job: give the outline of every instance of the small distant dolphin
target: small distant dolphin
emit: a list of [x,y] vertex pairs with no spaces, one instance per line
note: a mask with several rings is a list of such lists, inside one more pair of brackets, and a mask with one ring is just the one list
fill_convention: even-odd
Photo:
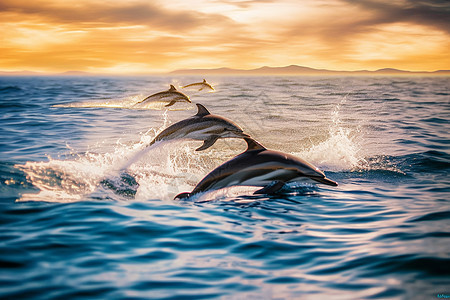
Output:
[[202,91],[204,89],[209,89],[213,91],[214,91],[214,89],[210,84],[206,82],[206,79],[202,79],[204,80],[201,82],[189,84],[185,86],[181,87],[183,88],[194,87],[199,87],[199,90],[197,91]]
[[173,105],[177,102],[187,102],[192,103],[188,96],[183,93],[179,91],[172,85],[170,85],[170,89],[166,91],[156,93],[147,97],[134,105],[140,104],[147,101],[165,101],[170,102],[164,107],[168,107]]
[[276,151],[268,150],[256,141],[251,138],[244,138],[248,146],[247,150],[239,155],[219,166],[202,179],[190,193],[180,193],[174,199],[183,199],[202,192],[221,189],[226,187],[235,186],[257,186],[264,187],[253,194],[267,194],[274,193],[281,189],[285,183],[292,181],[307,180],[311,179],[317,182],[332,186],[337,186],[337,183],[327,178],[324,173],[310,163],[286,153]]
[[196,140],[203,140],[204,142],[202,146],[195,150],[199,151],[207,149],[213,145],[219,138],[246,138],[250,135],[245,134],[239,126],[230,120],[223,117],[211,114],[203,105],[196,103],[198,111],[196,115],[173,124],[158,134],[155,138],[148,146],[152,146],[155,142],[175,139],[180,138],[188,138]]

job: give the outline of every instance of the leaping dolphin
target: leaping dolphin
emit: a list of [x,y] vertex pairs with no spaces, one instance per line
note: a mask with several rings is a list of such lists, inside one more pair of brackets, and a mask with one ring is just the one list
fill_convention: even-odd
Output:
[[191,103],[191,101],[188,96],[183,93],[179,91],[172,85],[170,85],[170,89],[166,91],[155,93],[136,103],[133,105],[135,106],[144,102],[151,101],[161,101],[170,102],[164,107],[168,107],[173,105],[177,102],[187,102]]
[[206,79],[202,79],[204,80],[201,82],[189,84],[185,86],[181,87],[184,89],[184,88],[193,87],[197,87],[199,88],[198,91],[201,91],[205,89],[209,89],[213,91],[214,91],[214,89],[210,84],[206,82]]
[[220,116],[211,114],[203,105],[196,103],[198,110],[196,115],[173,124],[164,130],[154,138],[154,139],[148,146],[152,145],[158,141],[164,141],[180,138],[187,138],[197,140],[203,140],[204,142],[202,146],[195,150],[199,151],[207,149],[213,145],[219,138],[246,138],[250,135],[245,134],[239,126],[230,120]]
[[254,193],[256,194],[268,194],[276,192],[282,188],[286,182],[297,181],[306,179],[332,186],[337,186],[337,183],[327,178],[324,173],[310,163],[289,154],[277,151],[269,150],[251,138],[244,138],[248,146],[247,150],[239,155],[219,166],[202,179],[190,193],[180,193],[174,199],[181,199],[189,197],[202,192],[221,189],[226,187],[235,186],[251,186],[264,187]]

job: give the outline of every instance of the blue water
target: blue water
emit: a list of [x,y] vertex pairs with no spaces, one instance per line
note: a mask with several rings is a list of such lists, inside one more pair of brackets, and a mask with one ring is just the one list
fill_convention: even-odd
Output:
[[[162,110],[160,105],[132,110],[132,105],[149,94],[167,89],[169,84],[184,85],[202,79],[194,77],[0,77],[0,299],[431,299],[450,294],[450,77],[218,77],[206,78],[215,86],[215,93],[189,91],[192,101],[204,104],[211,112],[232,119],[266,147],[294,154],[314,164],[339,183],[339,187],[291,185],[280,195],[254,195],[247,189],[231,189],[203,195],[195,201],[173,201],[175,194],[190,191],[210,170],[245,150],[245,142],[238,140],[221,140],[204,152],[193,151],[202,144],[194,141],[171,141],[143,151],[156,134],[170,124],[194,114],[193,105],[176,104],[171,111]],[[124,165],[140,185],[133,198],[98,184],[105,178],[116,178]]]

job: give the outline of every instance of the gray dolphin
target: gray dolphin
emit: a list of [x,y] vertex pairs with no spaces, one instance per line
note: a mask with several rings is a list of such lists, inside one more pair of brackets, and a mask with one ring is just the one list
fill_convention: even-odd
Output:
[[202,91],[204,89],[209,89],[213,91],[214,91],[214,89],[210,84],[206,82],[206,79],[202,79],[204,80],[201,82],[189,84],[185,86],[181,87],[184,88],[193,87],[197,87],[200,89],[197,91]]
[[255,192],[255,194],[268,194],[276,192],[282,188],[286,182],[297,181],[306,179],[332,186],[337,186],[337,183],[327,178],[323,172],[311,164],[301,159],[286,153],[270,150],[268,150],[256,141],[251,138],[245,138],[248,146],[247,150],[239,155],[219,166],[202,179],[190,193],[180,193],[174,199],[183,199],[199,193],[223,188],[233,186],[259,186],[263,188]]
[[166,91],[155,93],[136,103],[134,106],[142,103],[148,101],[163,101],[170,102],[164,107],[168,107],[173,105],[177,102],[187,102],[191,103],[191,101],[188,96],[183,93],[179,91],[172,85],[170,85],[170,89]]
[[196,115],[173,124],[156,136],[149,146],[153,145],[156,141],[163,141],[175,139],[187,138],[197,140],[203,140],[204,142],[202,146],[196,149],[196,151],[204,150],[210,147],[220,138],[244,138],[249,137],[237,124],[223,117],[211,114],[203,105],[196,103],[198,110]]

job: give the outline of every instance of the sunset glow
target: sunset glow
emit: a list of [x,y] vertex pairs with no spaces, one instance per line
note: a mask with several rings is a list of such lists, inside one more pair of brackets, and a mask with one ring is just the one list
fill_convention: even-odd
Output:
[[100,73],[155,73],[190,68],[218,68],[223,67],[249,69],[265,66],[276,66],[297,65],[334,70],[373,70],[387,67],[415,71],[429,71],[450,69],[450,3],[446,1],[380,0],[318,0],[293,1],[257,0],[217,0],[111,1],[85,0],[69,1],[47,0],[2,0],[0,4],[0,20],[2,31],[0,35],[0,70],[5,71],[27,70],[45,72],[62,72],[72,70]]

